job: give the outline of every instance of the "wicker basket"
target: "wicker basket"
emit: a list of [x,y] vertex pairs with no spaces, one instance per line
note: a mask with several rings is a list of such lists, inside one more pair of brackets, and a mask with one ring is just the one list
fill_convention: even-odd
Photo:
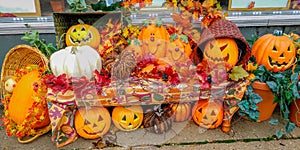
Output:
[[12,48],[6,55],[2,66],[1,75],[1,86],[4,93],[5,93],[4,86],[5,81],[10,77],[16,74],[16,69],[20,68],[24,68],[29,65],[31,64],[35,64],[43,67],[46,69],[48,69],[48,64],[49,60],[48,59],[45,55],[41,53],[39,49],[32,47],[31,46],[22,44],[23,45],[18,45]]

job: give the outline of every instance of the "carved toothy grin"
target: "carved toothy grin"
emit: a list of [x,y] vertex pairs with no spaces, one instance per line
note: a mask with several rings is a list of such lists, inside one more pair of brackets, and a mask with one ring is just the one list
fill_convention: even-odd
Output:
[[101,131],[91,133],[89,132],[84,129],[82,129],[85,133],[91,135],[95,135],[102,134],[106,126],[105,124],[103,128],[101,129],[103,130],[99,130]]
[[[289,64],[285,62],[281,63],[281,64],[276,61],[272,60],[273,59],[269,56],[268,55],[269,64],[272,66],[278,66],[279,67],[288,65]],[[289,61],[289,63],[290,63],[290,62]]]
[[76,43],[81,44],[81,43],[90,42],[90,41],[92,38],[92,33],[89,32],[88,36],[86,38],[82,38],[82,40],[80,40],[77,38],[72,38],[70,35],[70,40],[72,43]]
[[[206,51],[204,53],[206,57],[210,60],[215,61],[215,62],[223,62],[225,58],[229,59],[229,55],[226,56],[225,58],[222,57],[222,58],[221,57],[210,57],[207,51]],[[227,57],[228,57],[228,58]]]

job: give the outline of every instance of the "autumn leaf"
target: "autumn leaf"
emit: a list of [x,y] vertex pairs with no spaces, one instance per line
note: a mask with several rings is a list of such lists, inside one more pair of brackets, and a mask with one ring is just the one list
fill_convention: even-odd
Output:
[[229,78],[235,81],[239,81],[237,80],[247,77],[249,75],[248,72],[245,71],[241,65],[239,66],[234,66],[232,69],[230,75],[229,73]]

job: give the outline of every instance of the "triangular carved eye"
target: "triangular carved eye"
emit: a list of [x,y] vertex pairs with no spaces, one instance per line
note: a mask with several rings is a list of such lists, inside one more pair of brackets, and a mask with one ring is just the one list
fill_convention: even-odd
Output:
[[278,51],[276,47],[274,45],[273,50],[274,51]]
[[220,48],[221,52],[222,51],[229,45],[227,44],[226,44],[222,46]]
[[124,115],[122,119],[122,121],[126,121],[126,115]]
[[81,31],[86,31],[86,29],[85,28],[81,28]]
[[87,120],[85,118],[84,124],[87,125],[92,124]]
[[138,119],[138,117],[135,113],[134,116],[134,120]]
[[72,32],[77,32],[76,28],[75,30],[74,28]]
[[202,113],[202,108],[198,109],[198,112],[201,113]]
[[216,116],[216,114],[214,110],[212,110],[211,115],[212,116]]
[[98,122],[103,121],[103,119],[101,115],[99,115],[98,120]]

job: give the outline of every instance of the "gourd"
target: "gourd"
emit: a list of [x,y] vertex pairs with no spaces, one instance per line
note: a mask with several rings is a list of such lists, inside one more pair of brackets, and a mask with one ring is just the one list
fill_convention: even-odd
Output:
[[286,36],[283,36],[281,31],[276,30],[275,29],[274,34],[266,34],[259,38],[253,45],[252,50],[252,54],[256,59],[257,63],[260,65],[264,65],[267,69],[271,71],[276,72],[284,71],[290,68],[294,63],[296,55],[296,50],[295,48],[292,40]]
[[191,108],[191,104],[189,103],[174,103],[176,104],[171,104],[171,108],[173,113],[172,117],[175,122],[182,122],[188,120],[190,118]]
[[66,73],[67,77],[80,77],[84,76],[88,78],[89,79],[91,79],[95,70],[100,70],[102,66],[101,58],[97,51],[96,51],[92,48],[89,46],[69,46],[64,49],[62,49],[52,54],[50,58],[50,67],[54,75],[58,76]]

